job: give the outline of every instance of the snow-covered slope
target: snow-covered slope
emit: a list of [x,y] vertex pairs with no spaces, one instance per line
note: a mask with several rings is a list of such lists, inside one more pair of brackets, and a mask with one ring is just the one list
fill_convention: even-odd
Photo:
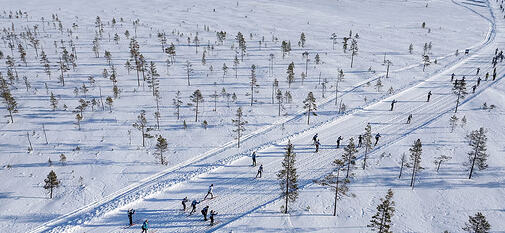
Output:
[[[372,155],[371,167],[364,172],[359,171],[351,186],[358,198],[341,201],[342,207],[352,212],[339,212],[338,222],[351,223],[363,232],[376,202],[389,186],[401,191],[406,186],[405,181],[393,180],[398,155],[405,152],[417,134],[425,135],[426,141],[435,140],[430,124],[441,124],[442,135],[464,146],[464,130],[448,135],[446,125],[454,102],[447,75],[453,72],[470,78],[478,65],[486,73],[495,47],[499,47],[500,23],[495,32],[494,21],[486,3],[437,1],[400,1],[320,1],[316,4],[299,1],[212,1],[173,1],[169,4],[161,2],[77,2],[70,4],[53,0],[43,4],[29,2],[9,2],[7,6],[28,12],[28,19],[8,19],[5,13],[1,20],[7,28],[13,23],[18,33],[24,27],[38,24],[42,46],[55,66],[62,49],[51,42],[62,39],[69,51],[68,36],[47,23],[42,30],[40,17],[50,20],[51,13],[57,13],[66,28],[75,22],[80,27],[72,29],[78,57],[76,69],[70,71],[64,88],[56,80],[59,71],[54,66],[51,80],[44,73],[32,48],[28,47],[28,62],[25,67],[14,50],[20,77],[27,75],[33,88],[26,91],[21,80],[12,91],[19,104],[19,113],[14,115],[15,122],[1,125],[2,152],[0,178],[6,181],[1,190],[0,228],[17,231],[73,230],[76,225],[84,232],[124,232],[125,208],[137,208],[136,219],[150,218],[153,227],[166,232],[228,230],[241,231],[252,230],[277,231],[280,225],[288,231],[330,231],[335,223],[324,208],[330,208],[331,194],[312,184],[312,180],[329,172],[331,162],[339,152],[332,147],[338,134],[347,139],[360,133],[367,122],[372,122],[373,131],[385,135]],[[135,32],[131,22],[137,18],[141,20],[136,30],[141,51],[148,61],[154,61],[160,74],[161,114],[160,129],[152,131],[167,138],[169,143],[168,166],[159,165],[153,156],[155,140],[148,138],[146,148],[141,148],[140,133],[132,127],[140,110],[146,110],[149,125],[154,126],[155,101],[146,82],[139,88],[134,70],[128,74],[123,64],[129,57],[128,42],[123,31]],[[429,168],[420,177],[420,192],[407,190],[399,192],[397,202],[430,203],[417,208],[400,207],[395,220],[405,222],[394,227],[401,231],[440,231],[442,226],[456,230],[469,213],[447,214],[448,220],[430,225],[434,206],[439,203],[433,192],[448,199],[454,196],[453,183],[439,184],[447,192],[441,192],[438,187],[424,186],[424,178],[444,181],[443,170],[436,176]],[[278,184],[275,177],[287,138],[295,143],[303,193],[294,208],[297,222],[278,213]],[[100,108],[85,111],[80,131],[76,128],[74,110],[80,100],[111,96],[111,80],[102,77],[103,68],[111,70],[103,56],[104,49],[110,51],[118,76],[118,85],[122,92],[113,105],[111,113]],[[208,203],[220,213],[217,227],[211,228],[201,223],[199,217],[188,218],[178,211],[181,197],[201,198],[209,183],[215,183],[218,197]],[[206,99],[198,122],[194,122],[192,107],[183,106],[181,120],[176,119],[172,102],[176,92],[181,91],[184,104],[190,102],[189,95],[199,88]],[[238,106],[245,108],[247,130],[240,149],[236,149],[231,121]],[[279,79],[279,88],[292,94],[293,102],[285,105],[282,117],[277,117],[277,103],[271,104],[272,81]],[[351,30],[359,35],[359,54],[355,57],[354,68],[349,68],[350,54],[342,52],[342,38]],[[245,35],[248,48],[244,61],[239,64],[236,79],[233,68],[234,38],[239,31]],[[166,32],[168,41],[176,45],[176,63],[168,68],[157,37],[157,32]],[[306,125],[302,101],[310,90],[317,98],[319,116],[311,118],[311,125]],[[46,198],[43,188],[43,180],[51,169],[63,180],[52,200]],[[96,29],[94,24],[97,15],[105,23],[104,36],[100,41],[100,58],[95,58],[91,49]],[[250,150],[259,150],[260,161],[265,167],[265,178],[254,180],[255,168],[248,167]],[[255,103],[250,107],[249,75],[251,64],[256,64],[259,87]],[[344,81],[339,83],[338,102],[343,101],[347,107],[345,115],[337,112],[334,93],[337,71],[341,68],[345,73]],[[422,71],[421,58],[424,43],[432,42],[431,59],[438,61]],[[214,111],[213,92],[220,94],[223,88],[239,97],[229,108],[225,97],[218,97]],[[309,142],[314,132],[319,132],[323,147],[321,153],[313,154]],[[293,60],[297,81],[289,87],[286,81],[286,68]],[[293,51],[283,59],[280,49],[281,40],[291,40]],[[498,205],[501,188],[498,184],[486,193],[497,200],[485,206]],[[186,86],[185,60],[193,64],[192,85]],[[300,73],[305,71],[303,51],[309,51],[308,77],[301,84]],[[223,46],[215,44],[215,30],[229,33]],[[53,112],[49,104],[49,92],[59,96],[59,108]],[[389,78],[385,78],[384,52],[393,63]],[[500,89],[500,85],[486,82],[479,87],[478,94],[486,90]],[[302,31],[308,36],[305,49],[295,45]],[[468,113],[466,130],[480,127]],[[391,99],[399,100],[396,112],[386,112]],[[26,132],[30,133],[34,151],[27,154]],[[187,43],[188,34],[193,42],[197,31],[200,42],[199,48]],[[74,95],[73,90],[85,83],[89,92]],[[209,43],[215,47],[206,52],[206,64],[201,64],[202,52]],[[457,48],[461,51],[471,47],[471,56],[453,55]],[[406,126],[402,124],[409,112],[414,115],[413,124]],[[334,31],[339,37],[333,51],[329,37]],[[270,53],[275,55],[273,74],[268,71]],[[423,103],[428,88],[434,93],[431,103]],[[469,196],[483,189],[463,186]],[[463,174],[460,158],[450,162]],[[382,152],[392,153],[392,158],[376,160]],[[385,86],[378,92],[374,86],[379,77]],[[415,222],[412,213],[421,213],[425,221]],[[437,153],[426,150],[427,165]],[[443,152],[456,146],[449,143],[441,143]],[[62,152],[67,156],[67,163],[57,162]],[[42,124],[46,127],[49,144],[45,144]],[[315,53],[321,56],[322,64],[314,64]],[[122,38],[117,45],[112,39],[115,32]],[[231,68],[223,77],[222,63]],[[504,216],[491,213],[490,222]],[[113,16],[119,21],[114,27],[109,23]],[[455,183],[468,184],[463,175]],[[203,119],[210,123],[207,130],[201,126]],[[3,53],[8,56],[11,50],[4,44]],[[96,81],[94,86],[88,82],[91,74]],[[397,95],[386,93],[391,86]],[[414,46],[413,54],[408,53],[411,42]],[[183,128],[182,118],[187,121],[188,129]],[[258,222],[262,222],[262,228],[255,228]],[[498,172],[488,179],[497,179]],[[48,157],[54,162],[49,167]],[[70,108],[65,112],[63,103]],[[326,78],[326,91],[322,86]],[[450,210],[455,205],[446,204]]]

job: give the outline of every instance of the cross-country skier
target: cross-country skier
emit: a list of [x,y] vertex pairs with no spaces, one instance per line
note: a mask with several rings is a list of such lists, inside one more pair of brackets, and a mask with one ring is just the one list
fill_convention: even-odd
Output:
[[213,193],[213,185],[212,183],[209,187],[208,192],[204,198],[204,201],[206,199],[208,195],[211,195],[211,199],[214,198]]
[[256,151],[254,151],[251,156],[252,160],[252,165],[253,167],[256,166]]
[[362,145],[363,136],[361,135],[359,135],[358,138],[358,147],[361,147]]
[[258,175],[260,179],[262,176],[263,169],[263,165],[261,163],[257,173],[256,178],[258,178]]
[[192,209],[189,215],[192,215],[192,213],[196,212],[196,208],[197,204],[201,203],[200,202],[195,200],[193,200],[191,204]]
[[148,233],[148,220],[146,219],[143,223],[141,229],[142,229],[142,233]]
[[133,219],[132,221],[133,215],[135,212],[135,210],[133,209],[129,209],[127,213],[128,215],[129,222],[129,226],[132,226],[133,224]]
[[186,211],[186,203],[189,202],[188,198],[186,197],[182,200],[181,204],[182,202],[183,207],[183,211]]
[[210,206],[208,206],[204,207],[201,211],[201,212],[204,218],[204,221],[207,221],[207,215],[209,207]]
[[337,148],[339,148],[341,140],[343,140],[343,139],[340,135],[337,139]]
[[210,225],[213,226],[214,224],[214,216],[218,214],[218,213],[213,210],[211,210],[210,213]]
[[481,81],[481,78],[479,77],[478,76],[477,83],[476,85],[479,86]]
[[455,75],[456,74],[452,73],[451,78],[451,82],[453,82]]
[[477,68],[476,75],[478,75],[480,71],[480,68],[481,67]]
[[379,140],[379,139],[381,136],[378,132],[375,137],[376,141],[374,145],[375,146],[376,146]]
[[318,133],[317,133],[313,136],[312,141],[313,139],[313,144],[315,145],[317,141],[318,135]]
[[430,90],[427,95],[427,102],[429,102],[431,97],[432,93]]
[[317,140],[315,144],[315,152],[318,152],[320,144],[319,140]]
[[407,119],[407,124],[410,124],[411,123],[412,115],[413,114],[410,114]]
[[393,111],[394,107],[394,104],[398,101],[394,100],[391,102],[391,107],[390,111]]
[[485,81],[488,81],[489,76],[489,72],[487,72],[485,76]]
[[475,93],[476,87],[478,86],[474,85],[472,87],[472,93]]

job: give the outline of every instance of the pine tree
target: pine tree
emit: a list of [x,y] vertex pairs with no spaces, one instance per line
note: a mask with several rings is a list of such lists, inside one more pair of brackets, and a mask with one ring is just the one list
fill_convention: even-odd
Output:
[[53,108],[53,111],[57,109],[58,105],[58,101],[54,95],[52,91],[51,93],[50,98],[51,107]]
[[289,87],[290,88],[291,83],[293,83],[295,79],[295,75],[294,71],[295,65],[294,67],[294,62],[291,62],[288,66],[287,70],[286,72],[288,76],[287,75],[287,79]]
[[454,115],[450,118],[449,122],[450,120],[451,133],[453,132],[455,127],[456,127],[458,119],[459,118],[455,115]]
[[298,176],[296,172],[295,163],[296,159],[296,155],[294,151],[294,147],[289,141],[288,143],[282,164],[282,169],[276,174],[280,182],[281,193],[281,197],[285,199],[284,212],[286,215],[288,211],[288,206],[289,202],[294,202],[298,197],[298,187],[297,180]]
[[281,48],[282,54],[282,58],[284,59],[286,54],[290,52],[291,50],[290,42],[284,41],[282,41]]
[[181,119],[180,118],[180,107],[182,106],[183,102],[181,99],[181,92],[179,91],[177,91],[175,98],[173,100],[173,104],[175,108],[175,110],[176,110],[174,114],[177,116],[177,120]]
[[400,160],[400,169],[399,176],[398,178],[400,179],[402,175],[403,169],[407,164],[406,162],[406,158],[405,153],[402,153],[402,156]]
[[240,31],[239,33],[238,31],[237,37],[236,35],[236,40],[238,43],[241,54],[241,61],[243,61],[243,58],[246,51],[246,43],[245,39]]
[[189,61],[188,59],[186,62],[185,69],[186,67],[187,78],[187,82],[189,87],[191,85],[190,82],[190,75],[192,74],[193,70],[192,65]]
[[410,54],[412,54],[413,50],[413,46],[412,42],[409,46],[409,50],[408,48]]
[[65,72],[69,71],[69,69],[65,62],[61,60],[61,59],[60,57],[59,68],[60,71],[59,82],[61,82],[63,87],[64,85],[65,87],[65,81],[64,76]]
[[[134,67],[136,71],[137,81],[139,88],[140,86],[140,80],[139,76],[140,68],[140,62],[139,55],[140,57],[139,45],[137,41],[133,38],[132,38],[129,45],[130,51],[130,55],[134,62],[135,62],[135,66]],[[128,32],[127,30],[125,33],[125,35],[127,31]]]
[[112,109],[113,101],[112,97],[108,96],[106,99],[106,103],[109,107],[110,112],[112,112]]
[[469,216],[469,218],[468,223],[465,223],[465,227],[462,228],[464,231],[472,233],[487,233],[491,229],[491,225],[488,222],[485,217],[481,212],[477,212],[475,216]]
[[347,178],[341,180],[340,175],[340,171],[345,165],[342,160],[336,159],[333,163],[335,167],[332,172],[326,176],[321,180],[316,180],[315,182],[321,185],[329,187],[335,192],[334,203],[333,216],[336,216],[337,205],[337,201],[345,197],[354,196],[349,191],[348,185],[351,181]]
[[157,139],[156,149],[155,156],[160,160],[160,164],[165,165],[169,164],[168,163],[168,162],[163,154],[163,153],[167,151],[168,147],[168,144],[165,138],[163,138],[160,134]]
[[371,124],[370,126],[369,122],[365,128],[365,133],[363,136],[365,149],[365,153],[363,163],[363,169],[367,168],[366,167],[366,162],[368,153],[371,151],[372,147],[372,141]]
[[411,182],[410,186],[414,189],[415,183],[415,178],[419,170],[423,169],[420,165],[421,161],[422,149],[421,139],[417,139],[409,150],[411,153],[410,158],[410,162],[412,162],[408,165],[412,166],[412,169]]
[[222,66],[223,74],[223,82],[224,80],[224,79],[227,73],[228,69],[227,65],[225,64],[227,63],[223,63],[223,68]]
[[77,121],[76,123],[78,126],[78,130],[82,129],[80,127],[80,123],[83,118],[81,114],[77,113],[75,117],[76,121]]
[[17,107],[17,103],[15,99],[12,95],[9,88],[8,89],[7,83],[1,76],[0,78],[0,94],[3,100],[3,101],[6,105],[6,109],[8,110],[11,121],[11,123],[14,123],[13,118],[13,113],[14,113],[18,112]]
[[355,146],[354,142],[354,138],[350,137],[348,145],[344,148],[344,154],[342,154],[342,160],[347,167],[346,170],[346,179],[349,178],[352,173],[350,173],[355,164],[356,156],[356,154],[358,151]]
[[429,66],[431,63],[430,59],[428,55],[423,55],[423,72],[425,71],[425,67]]
[[53,189],[59,187],[60,183],[60,179],[59,181],[54,171],[52,169],[44,181],[45,182],[44,189],[49,190],[51,200],[53,196]]
[[439,172],[440,167],[442,163],[447,161],[451,159],[452,157],[445,155],[441,155],[437,157],[435,157],[434,163],[437,167],[437,170],[435,171]]
[[152,91],[153,96],[156,96],[156,92],[158,92],[159,86],[159,76],[160,76],[157,71],[155,63],[151,61],[150,64],[148,72],[148,84]]
[[316,100],[312,92],[309,92],[305,100],[303,101],[304,105],[304,109],[306,109],[307,113],[308,121],[307,119],[307,124],[310,124],[310,115],[312,115],[316,116],[318,115],[314,112],[318,110],[317,109]]
[[466,82],[464,78],[460,80],[455,80],[453,88],[453,93],[457,96],[457,100],[456,104],[455,113],[457,113],[458,108],[460,101],[460,99],[464,99],[466,94],[468,94],[466,90]]
[[44,51],[41,52],[41,56],[40,60],[42,64],[43,68],[44,66],[44,71],[48,76],[50,79],[51,72],[50,67],[50,63],[47,57],[47,56]]
[[301,47],[304,47],[305,46],[306,38],[304,33],[302,32],[300,36],[300,43]]
[[251,100],[250,104],[252,107],[254,100],[254,92],[255,92],[254,88],[258,87],[256,77],[256,66],[254,64],[251,67],[250,87],[251,89]]
[[200,103],[204,101],[204,99],[199,89],[197,89],[190,97],[191,101],[195,104],[193,104],[189,103],[188,105],[192,106],[194,105],[195,107],[195,122],[199,121],[198,120],[199,106]]
[[391,229],[391,219],[394,214],[395,210],[395,202],[391,200],[393,197],[393,193],[391,189],[389,189],[387,194],[384,199],[382,198],[380,199],[381,203],[377,207],[377,212],[372,218],[368,227],[372,229],[372,231],[376,231],[380,233],[392,233]]
[[234,131],[233,132],[237,133],[235,139],[237,139],[237,147],[240,148],[240,140],[242,135],[245,130],[245,124],[249,123],[243,119],[243,113],[241,108],[240,107],[237,109],[236,118],[237,119],[232,119],[232,122],[236,128],[232,130]]
[[355,57],[358,53],[358,43],[356,39],[352,39],[350,48],[351,52],[351,69],[353,65],[354,55]]
[[469,179],[473,178],[472,177],[475,165],[480,169],[478,170],[483,170],[488,167],[487,163],[487,159],[488,155],[486,152],[486,147],[487,137],[485,134],[486,131],[482,127],[478,130],[475,130],[466,136],[469,141],[469,144],[472,148],[472,150],[468,152],[468,161],[464,164],[469,167],[470,172],[469,175]]
[[233,68],[235,71],[235,77],[237,80],[238,74],[238,66],[240,62],[239,61],[237,55],[235,55],[234,60],[234,64]]
[[278,116],[280,116],[281,110],[282,107],[283,109],[283,94],[281,90],[279,89],[277,89],[276,97],[278,104]]
[[143,110],[142,109],[139,115],[138,114],[137,120],[133,125],[133,127],[139,130],[142,134],[142,146],[145,147],[145,137],[147,136],[146,132],[147,128],[147,121],[145,115],[145,111]]

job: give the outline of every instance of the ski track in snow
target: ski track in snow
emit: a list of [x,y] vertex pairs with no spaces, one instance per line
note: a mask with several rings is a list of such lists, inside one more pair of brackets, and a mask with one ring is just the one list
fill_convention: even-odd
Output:
[[[369,105],[361,110],[357,110],[313,126],[308,129],[273,142],[264,144],[242,153],[222,158],[216,155],[227,150],[232,150],[236,143],[232,142],[208,152],[188,162],[169,169],[129,187],[125,190],[119,191],[100,201],[84,207],[45,224],[31,232],[72,230],[75,225],[85,224],[81,228],[87,232],[103,232],[101,226],[111,230],[107,224],[95,225],[96,218],[105,215],[104,219],[113,218],[123,214],[119,209],[127,204],[141,205],[143,200],[147,201],[167,195],[173,198],[167,207],[171,210],[180,208],[178,199],[185,193],[171,193],[172,189],[177,190],[188,183],[195,183],[222,170],[230,170],[222,173],[222,176],[233,175],[226,179],[216,179],[216,186],[239,191],[248,195],[225,192],[220,188],[215,188],[220,198],[208,201],[214,206],[220,206],[218,218],[222,223],[212,230],[203,225],[187,226],[171,229],[169,231],[215,231],[240,218],[262,207],[274,202],[279,198],[275,191],[278,185],[273,171],[267,169],[274,167],[282,158],[283,146],[289,138],[294,144],[298,154],[297,165],[299,169],[301,188],[311,184],[312,179],[324,176],[329,170],[329,164],[334,158],[324,144],[320,153],[313,156],[319,159],[302,157],[307,151],[312,149],[308,143],[312,134],[318,131],[322,137],[334,139],[339,134],[333,134],[334,131],[347,132],[363,128],[366,121],[371,121],[373,132],[391,132],[384,135],[379,144],[368,156],[373,156],[375,151],[391,145],[415,131],[428,125],[453,109],[453,95],[434,95],[431,102],[412,106],[424,100],[426,91],[416,92],[431,84],[441,84],[436,87],[431,87],[432,93],[446,93],[450,91],[451,83],[447,82],[447,77],[454,69],[459,74],[466,74],[471,78],[475,70],[475,66],[463,66],[473,62],[489,63],[489,55],[478,52],[493,42],[495,37],[495,21],[482,16],[492,23],[484,43],[473,48],[472,55],[447,66],[443,71],[422,82],[395,95]],[[245,184],[255,173],[255,168],[252,172],[246,167],[250,160],[244,156],[253,150],[259,150],[259,160],[265,167],[264,179]],[[285,123],[303,117],[301,112],[294,117],[282,120],[248,135],[245,139],[250,140],[256,136],[265,134]],[[461,102],[462,106],[496,82],[482,84],[478,91]],[[383,111],[389,109],[389,102],[384,102],[393,99],[399,100],[394,112]],[[413,122],[407,129],[403,123],[408,114],[416,115]],[[194,166],[207,159],[216,159],[212,166],[202,167]],[[164,216],[169,223],[178,222],[180,215]],[[273,192],[262,192],[258,195],[253,195],[258,187]],[[497,83],[503,78],[503,69],[499,69]],[[335,99],[327,98],[324,104],[331,104]],[[174,180],[169,175],[185,175]],[[470,8],[457,2],[453,2],[478,14]],[[416,64],[398,70],[414,68],[420,65]],[[199,186],[205,186],[211,181],[205,181]],[[346,129],[336,129],[342,125],[346,125]],[[278,154],[271,158],[264,154]],[[341,97],[353,90],[344,91]],[[186,169],[196,169],[197,170],[180,171]],[[341,124],[347,121],[352,121],[347,124]],[[200,218],[199,214],[192,218]],[[483,71],[488,67],[481,67]],[[325,168],[315,170],[311,168]],[[95,231],[92,226],[98,227]],[[377,79],[380,75],[371,79]],[[157,219],[153,215],[151,219]],[[197,179],[190,179],[199,176]],[[205,189],[201,189],[203,194]],[[225,212],[223,207],[227,207]]]

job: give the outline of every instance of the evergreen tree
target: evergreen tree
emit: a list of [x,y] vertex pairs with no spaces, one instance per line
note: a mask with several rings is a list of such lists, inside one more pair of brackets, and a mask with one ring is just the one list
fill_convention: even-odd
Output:
[[451,133],[453,132],[455,127],[456,127],[458,119],[459,118],[455,115],[454,115],[450,118],[449,122],[450,120]]
[[410,162],[412,162],[408,165],[412,166],[412,169],[411,182],[410,186],[414,189],[415,183],[415,178],[419,170],[423,169],[420,165],[421,161],[422,149],[422,145],[420,139],[417,139],[409,150],[411,153],[410,158]]
[[197,89],[190,97],[191,101],[195,104],[190,103],[187,105],[193,106],[194,104],[195,108],[195,122],[199,121],[198,120],[199,106],[200,103],[204,101],[204,99],[199,89]]
[[486,152],[487,151],[486,147],[487,137],[485,134],[485,130],[481,127],[479,130],[475,130],[471,132],[471,133],[467,135],[467,139],[469,140],[469,144],[472,148],[472,150],[468,152],[468,161],[464,164],[469,167],[470,172],[469,179],[471,179],[476,164],[479,170],[483,170],[488,167],[487,163],[487,159],[488,155]]
[[462,228],[464,231],[472,233],[487,233],[491,229],[491,225],[488,222],[485,217],[481,212],[477,212],[475,216],[469,216],[469,218],[468,223],[465,223],[465,227]]
[[283,94],[281,90],[279,89],[277,89],[276,97],[278,104],[278,116],[280,116],[281,110],[282,107],[283,109]]
[[10,118],[12,123],[14,122],[13,119],[13,113],[14,113],[18,112],[17,107],[17,103],[15,99],[12,95],[9,88],[8,89],[7,83],[1,76],[0,78],[0,94],[2,98],[4,103],[6,104],[6,108],[9,113]]
[[80,127],[80,123],[83,118],[81,114],[77,113],[75,117],[76,121],[77,121],[76,123],[78,126],[78,130],[82,129]]
[[237,147],[240,148],[240,140],[242,135],[245,130],[245,124],[249,123],[243,119],[243,113],[241,108],[240,107],[237,109],[236,118],[237,119],[232,119],[232,122],[236,128],[232,130],[234,131],[233,132],[237,133],[235,139],[237,139]]
[[109,107],[110,112],[112,112],[112,109],[113,101],[112,97],[108,96],[106,99],[106,103]]
[[148,72],[148,84],[152,91],[153,96],[156,96],[156,94],[159,90],[159,76],[160,76],[157,71],[155,63],[151,61],[150,64]]
[[347,167],[346,170],[346,179],[348,179],[352,173],[350,173],[355,164],[356,156],[356,154],[358,151],[355,146],[354,142],[354,138],[350,137],[348,145],[344,148],[344,154],[342,154],[342,160]]
[[258,84],[257,86],[256,71],[256,66],[254,64],[251,67],[250,87],[251,89],[251,98],[250,105],[252,106],[254,101],[254,97],[255,89],[253,89],[259,86]]
[[57,109],[56,108],[58,107],[58,101],[54,95],[52,91],[50,97],[51,108],[52,106],[53,110],[53,111]]
[[235,38],[238,43],[241,55],[241,61],[243,61],[243,58],[246,51],[246,42],[244,37],[241,32],[237,32],[239,33],[237,34],[236,38]]
[[288,143],[282,164],[282,169],[276,174],[280,182],[281,193],[281,197],[285,199],[284,212],[286,215],[288,211],[288,206],[289,202],[294,202],[298,197],[298,186],[297,181],[298,177],[295,166],[296,156],[294,151],[294,147],[289,141]]
[[143,110],[142,109],[139,115],[138,114],[137,120],[133,125],[133,127],[137,129],[141,132],[142,136],[142,146],[145,147],[145,139],[148,134],[146,133],[147,129],[147,121],[145,115],[145,111]]
[[183,102],[181,99],[181,92],[179,91],[178,90],[174,99],[173,98],[173,103],[176,110],[174,114],[177,116],[177,120],[181,119],[180,118],[180,107],[182,106]]
[[53,196],[53,189],[59,187],[60,183],[60,179],[59,181],[54,171],[52,169],[44,181],[45,182],[44,189],[49,190],[51,200]]
[[41,52],[41,56],[40,60],[42,64],[43,68],[44,66],[44,71],[48,76],[50,79],[51,72],[50,67],[50,63],[47,57],[47,56],[44,51]]
[[466,90],[466,82],[464,78],[460,79],[462,80],[455,80],[453,88],[453,93],[457,96],[457,100],[456,105],[455,112],[456,114],[459,106],[460,100],[460,99],[464,99],[466,94],[468,94]]
[[341,180],[340,175],[340,171],[345,165],[342,160],[336,159],[333,163],[335,167],[332,172],[326,176],[321,180],[316,180],[315,182],[321,185],[329,187],[335,192],[334,203],[333,216],[336,216],[337,205],[337,201],[345,197],[354,196],[349,191],[348,185],[351,181],[347,178]]
[[227,73],[228,69],[227,65],[225,64],[227,63],[223,63],[223,68],[222,66],[223,74],[223,82],[224,80],[224,79]]
[[314,112],[318,110],[317,109],[316,100],[312,92],[309,92],[305,100],[303,101],[304,105],[304,109],[306,109],[307,113],[308,121],[307,119],[307,124],[310,124],[310,115],[312,115],[316,116],[318,115]]
[[290,88],[291,83],[293,83],[295,79],[294,67],[294,62],[291,62],[288,66],[287,70],[286,72],[288,76],[287,75],[287,79],[289,87]]
[[409,46],[409,50],[408,48],[410,54],[412,54],[413,50],[413,46],[412,42]]
[[384,199],[382,198],[380,199],[381,203],[377,207],[377,212],[372,218],[368,227],[372,229],[372,231],[376,231],[380,233],[392,233],[391,229],[391,219],[394,214],[395,210],[395,202],[391,200],[393,197],[393,193],[391,189],[389,189],[387,194]]
[[237,80],[238,76],[238,66],[240,62],[239,61],[237,55],[235,55],[234,60],[234,64],[233,68],[235,71],[235,77]]
[[445,155],[441,155],[437,157],[435,157],[434,163],[437,167],[437,170],[435,171],[439,172],[440,167],[442,163],[447,161],[451,159],[452,157]]
[[304,33],[302,32],[300,36],[300,46],[303,47],[305,46],[306,38]]
[[351,44],[350,51],[351,49],[351,69],[353,65],[354,55],[355,57],[358,53],[358,43],[356,39],[352,39]]
[[367,156],[370,151],[371,151],[372,147],[372,141],[371,124],[370,126],[369,122],[365,128],[365,132],[363,136],[365,149],[365,153],[363,163],[363,169],[365,169],[367,165],[366,164]]
[[65,86],[65,81],[64,76],[65,72],[69,71],[69,69],[67,65],[64,61],[60,60],[62,59],[60,58],[59,66],[60,74],[59,78],[59,82],[62,83],[62,86]]
[[157,141],[155,155],[160,161],[160,164],[165,165],[169,164],[168,163],[168,162],[163,154],[163,153],[167,151],[168,147],[168,144],[165,138],[163,138],[160,134],[157,139]]
[[189,61],[188,59],[186,62],[185,69],[186,67],[187,78],[187,82],[189,87],[191,85],[190,82],[190,75],[192,74],[193,70],[192,65]]

